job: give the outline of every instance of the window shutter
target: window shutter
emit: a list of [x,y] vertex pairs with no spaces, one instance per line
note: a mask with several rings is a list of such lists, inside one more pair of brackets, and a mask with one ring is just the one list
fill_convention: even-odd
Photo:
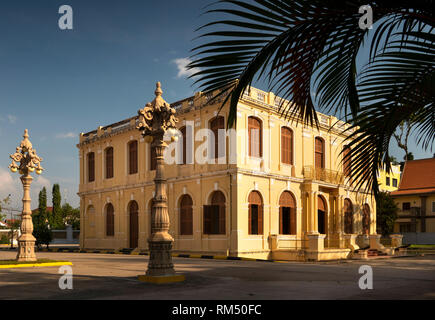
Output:
[[249,151],[249,155],[253,157],[262,157],[262,126],[261,121],[253,117],[249,117],[248,120],[248,131]]
[[212,206],[208,205],[204,205],[204,234],[211,234],[211,222]]
[[258,208],[258,234],[261,235],[263,234],[263,205],[259,205]]
[[283,207],[280,207],[279,210],[279,234],[283,234]]
[[91,182],[95,181],[95,155],[93,152],[88,154],[88,181]]
[[138,142],[136,141],[134,141],[129,144],[129,174],[136,174],[138,171]]
[[318,168],[324,168],[324,144],[322,139],[318,138],[316,138],[315,141],[315,167]]
[[296,208],[290,208],[290,234],[292,235],[296,235]]
[[220,207],[219,205],[219,234],[225,234],[226,232],[225,224],[226,218],[225,220],[225,215],[226,209],[225,211],[225,206],[221,205]]
[[343,155],[343,169],[345,176],[350,176],[351,174],[351,165],[350,152],[351,150],[349,146],[344,146]]
[[113,148],[110,148],[106,149],[106,179],[114,178],[113,177]]
[[286,164],[293,164],[292,153],[293,135],[292,130],[286,127],[282,127],[281,130],[281,161]]

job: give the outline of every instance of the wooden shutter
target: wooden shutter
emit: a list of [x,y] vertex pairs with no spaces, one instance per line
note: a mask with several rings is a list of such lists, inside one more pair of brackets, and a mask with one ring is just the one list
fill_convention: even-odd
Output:
[[108,204],[106,208],[106,235],[109,236],[114,236],[114,209],[112,204]]
[[222,117],[217,117],[212,120],[210,124],[211,131],[213,132],[214,136],[214,158],[216,159],[224,155],[219,154],[219,131],[220,129],[224,129],[224,118]]
[[318,138],[316,138],[315,141],[315,167],[318,168],[324,168],[324,143],[322,139]]
[[292,146],[293,142],[293,135],[292,130],[286,127],[282,127],[281,130],[281,161],[286,164],[293,164]]
[[279,234],[283,234],[283,207],[280,207],[279,210]]
[[93,152],[88,154],[88,181],[91,182],[95,181],[95,155]]
[[296,235],[296,208],[290,208],[290,234],[292,235]]
[[192,235],[193,233],[193,210],[192,208],[193,202],[190,196],[188,195],[184,195],[181,200],[180,203],[180,235]]
[[113,148],[111,147],[107,149],[106,150],[106,179],[114,178],[113,177]]
[[211,221],[212,209],[213,211],[212,206],[208,205],[204,205],[203,210],[204,208],[204,219],[203,224],[204,224],[203,228],[204,230],[204,234],[211,234]]
[[252,117],[248,117],[248,130],[249,152],[249,156],[256,157],[262,157],[262,125],[260,120],[256,118]]
[[225,215],[226,211],[225,208],[227,208],[223,205],[220,205],[219,208],[219,234],[224,234],[226,233],[225,226],[226,219]]
[[182,164],[186,164],[187,162],[187,140],[186,127],[182,127],[181,129],[180,127],[180,131],[182,135]]
[[259,205],[258,208],[258,234],[261,235],[263,234],[263,205]]
[[138,171],[138,142],[135,140],[129,144],[129,174],[136,174]]

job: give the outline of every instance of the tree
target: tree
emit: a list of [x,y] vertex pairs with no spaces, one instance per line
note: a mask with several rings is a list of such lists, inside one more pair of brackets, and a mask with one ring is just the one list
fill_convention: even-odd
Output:
[[64,229],[65,226],[63,222],[62,212],[61,201],[61,197],[60,188],[59,184],[55,184],[53,185],[52,194],[52,202],[53,208],[51,217],[51,221],[50,225],[51,225],[53,229]]
[[32,213],[32,218],[34,226],[33,234],[36,239],[36,244],[39,248],[43,243],[48,247],[53,238],[52,232],[49,226],[49,221],[47,213],[47,197],[46,188],[44,187],[39,194],[39,199],[38,212],[33,214]]
[[64,220],[67,224],[72,226],[74,230],[80,230],[80,209],[78,208],[73,208],[69,203],[65,203],[62,207],[62,211],[63,217]]
[[377,229],[381,230],[382,235],[386,236],[393,232],[394,224],[397,218],[397,213],[399,209],[391,196],[386,192],[379,192],[376,197],[376,207],[377,213],[376,215]]
[[[357,0],[344,2],[332,0],[255,0],[251,1],[235,0],[223,0],[215,3],[215,8],[207,9],[207,13],[222,14],[225,18],[212,21],[200,28],[202,43],[193,49],[192,61],[187,68],[197,71],[191,76],[205,93],[218,92],[211,100],[222,97],[222,106],[229,102],[228,126],[235,125],[237,118],[237,103],[254,80],[265,80],[272,91],[292,103],[280,102],[279,110],[284,118],[290,119],[299,118],[307,125],[318,126],[315,102],[320,109],[340,115],[351,124],[351,133],[345,143],[349,146],[352,160],[352,182],[356,188],[363,186],[376,194],[378,190],[377,174],[379,168],[391,169],[389,158],[389,143],[400,124],[412,118],[415,120],[419,144],[426,149],[432,146],[435,135],[434,107],[435,51],[435,36],[432,32],[435,22],[431,0],[415,1],[396,0],[372,1],[373,29],[358,27],[358,21],[363,17],[359,10],[366,2]],[[370,50],[366,65],[359,66],[358,55],[368,39]],[[311,93],[313,89],[316,93],[314,101]]]

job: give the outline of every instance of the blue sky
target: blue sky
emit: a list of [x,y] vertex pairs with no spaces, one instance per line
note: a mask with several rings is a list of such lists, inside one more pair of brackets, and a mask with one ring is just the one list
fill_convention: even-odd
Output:
[[[139,108],[152,99],[156,81],[162,81],[165,100],[173,102],[193,94],[192,81],[186,79],[186,74],[181,67],[195,43],[191,40],[198,35],[194,30],[206,22],[212,16],[200,16],[205,5],[211,2],[203,0],[168,0],[164,1],[142,0],[108,1],[100,0],[46,0],[28,1],[0,1],[0,199],[10,193],[14,195],[13,206],[19,208],[22,191],[17,174],[8,174],[9,156],[21,140],[24,129],[28,127],[32,142],[39,155],[44,158],[43,165],[47,171],[33,182],[33,207],[37,206],[37,194],[42,186],[51,187],[53,183],[60,183],[64,199],[77,207],[80,201],[77,195],[79,174],[77,142],[79,133],[94,130],[100,125],[106,125],[133,116]],[[74,30],[63,31],[58,28],[58,8],[65,3],[71,5],[74,11]],[[417,158],[431,157],[431,153],[418,150],[411,139],[409,147]],[[392,153],[399,159],[404,158],[402,153],[392,144]]]

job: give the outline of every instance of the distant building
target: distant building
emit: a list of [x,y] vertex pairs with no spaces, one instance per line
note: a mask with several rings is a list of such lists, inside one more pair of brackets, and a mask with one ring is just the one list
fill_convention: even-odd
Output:
[[378,178],[378,180],[379,190],[383,192],[392,192],[398,190],[398,189],[400,182],[401,176],[400,165],[392,165],[391,167],[391,171],[389,172],[383,169],[379,171]]
[[408,161],[405,164],[402,180],[397,191],[391,192],[391,196],[399,207],[399,217],[396,221],[394,231],[402,233],[413,232],[435,232],[435,158],[427,159]]

